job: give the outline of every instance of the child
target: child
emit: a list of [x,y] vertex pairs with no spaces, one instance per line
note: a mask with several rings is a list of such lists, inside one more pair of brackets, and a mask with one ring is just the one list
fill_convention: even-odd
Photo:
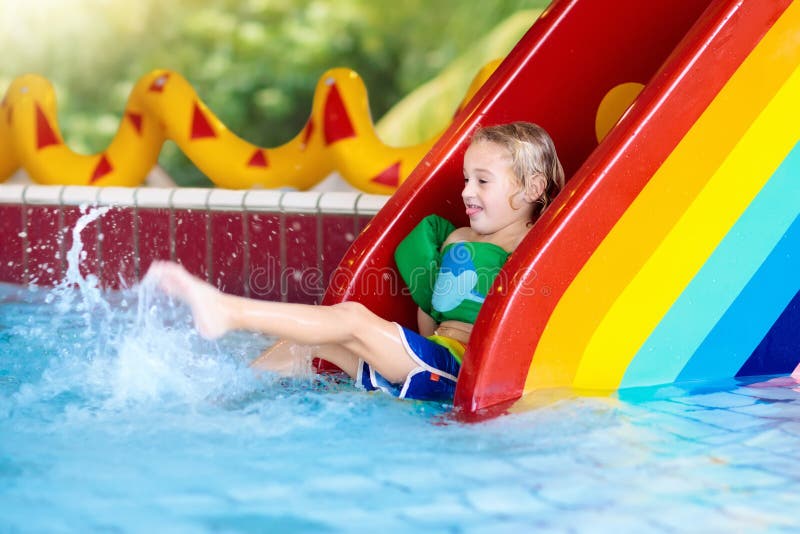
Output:
[[313,345],[313,354],[336,365],[367,390],[380,389],[403,398],[446,400],[452,399],[461,362],[478,310],[501,267],[563,185],[564,175],[550,136],[536,124],[518,122],[477,130],[464,156],[464,187],[461,195],[471,225],[457,229],[439,216],[426,217],[398,247],[395,255],[399,269],[418,305],[419,334],[375,315],[359,302],[348,302],[327,306],[258,301],[227,295],[193,277],[176,263],[156,263],[149,272],[166,292],[187,302],[191,309],[200,335],[214,339],[235,328],[256,331],[285,338],[251,364],[257,369],[290,374],[297,356],[294,344]]

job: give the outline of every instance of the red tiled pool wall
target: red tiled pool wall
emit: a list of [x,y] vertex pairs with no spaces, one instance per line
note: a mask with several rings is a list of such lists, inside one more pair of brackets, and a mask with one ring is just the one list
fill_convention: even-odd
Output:
[[309,214],[286,214],[284,220],[283,229],[286,242],[285,262],[282,262],[281,279],[289,302],[316,302],[321,299],[323,288],[321,279],[319,258],[321,254],[318,249],[320,242],[317,230],[316,217]]
[[0,281],[12,281],[17,282],[25,279],[25,261],[27,244],[24,236],[25,218],[25,208],[20,205],[0,205],[0,252]]
[[237,212],[209,212],[210,238],[209,249],[209,276],[213,284],[224,292],[239,295],[247,295],[247,274],[245,269],[246,226],[246,218]]
[[249,245],[246,249],[247,255],[245,261],[247,282],[245,288],[249,297],[274,301],[286,301],[285,297],[286,293],[282,289],[280,281],[282,250],[284,246],[282,220],[282,215],[277,213],[248,213],[246,221],[247,238]]
[[174,255],[172,259],[180,263],[191,273],[205,280],[209,280],[211,257],[209,253],[209,215],[206,209],[182,209],[172,211],[173,224],[171,228],[174,245]]
[[147,271],[152,262],[156,260],[168,260],[174,258],[173,243],[172,239],[174,223],[171,210],[164,208],[137,208],[136,212],[134,233],[137,253],[138,267],[136,271],[136,279],[140,279]]
[[16,230],[24,236],[23,248],[26,254],[23,266],[23,272],[27,282],[39,285],[52,285],[63,279],[64,269],[64,255],[66,249],[62,248],[62,239],[60,233],[62,227],[61,220],[63,215],[60,207],[46,206],[29,206],[25,208],[25,225]]
[[[286,213],[130,207],[114,207],[81,232],[84,255],[80,265],[83,276],[94,274],[105,288],[116,289],[131,286],[142,277],[155,259],[173,259],[183,264],[191,272],[209,281],[227,293],[268,300],[307,303],[319,303],[332,272],[357,234],[371,217],[360,214]],[[0,282],[51,286],[61,282],[66,271],[66,254],[72,244],[72,229],[82,213],[77,206],[61,206],[0,204]]]
[[96,222],[96,227],[98,234],[102,239],[96,248],[101,254],[102,267],[100,271],[102,275],[101,286],[116,289],[129,286],[138,279],[139,271],[137,263],[136,216],[135,210],[114,207]]

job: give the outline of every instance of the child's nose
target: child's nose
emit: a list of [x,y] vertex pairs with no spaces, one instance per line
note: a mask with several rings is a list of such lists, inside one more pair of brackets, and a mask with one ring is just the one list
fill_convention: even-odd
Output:
[[470,180],[465,180],[463,189],[462,190],[462,197],[464,197],[471,196],[473,188],[472,181]]

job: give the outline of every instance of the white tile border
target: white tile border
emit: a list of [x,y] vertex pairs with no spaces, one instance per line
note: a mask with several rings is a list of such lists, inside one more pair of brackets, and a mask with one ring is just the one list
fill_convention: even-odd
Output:
[[23,204],[23,197],[26,186],[22,185],[15,184],[11,185],[0,185],[0,204]]
[[170,198],[170,207],[176,209],[208,209],[208,199],[212,190],[204,188],[176,188]]
[[243,211],[245,196],[246,192],[242,190],[216,189],[212,189],[207,200],[209,209],[213,210],[228,211]]
[[281,197],[280,205],[281,211],[295,213],[317,213],[319,210],[319,203],[323,193],[317,192],[288,192]]
[[100,205],[109,205],[126,207],[135,205],[135,194],[136,190],[132,188],[122,187],[105,187],[100,189],[97,199]]
[[101,188],[89,186],[65,186],[62,191],[61,196],[61,205],[67,205],[97,204]]
[[318,205],[320,213],[328,213],[355,214],[357,202],[364,193],[352,192],[328,192],[323,194],[319,201]]
[[61,186],[56,187],[50,186],[32,185],[25,188],[23,195],[22,201],[24,204],[37,205],[52,205],[59,206],[62,201],[62,193],[65,187]]
[[359,215],[375,215],[380,211],[389,199],[391,197],[386,195],[364,194],[359,197],[356,207],[356,213]]
[[171,204],[171,197],[176,189],[172,188],[136,188],[134,195],[134,200],[137,207],[145,208],[164,209],[170,208]]
[[26,185],[14,184],[0,185],[0,204],[68,205],[94,204],[151,208],[176,209],[204,209],[232,211],[347,214],[371,216],[376,214],[385,204],[390,196],[367,194],[355,191],[338,191],[326,192],[271,190],[237,190],[210,188],[136,188],[114,187]]
[[263,212],[279,212],[281,208],[281,199],[287,192],[278,190],[251,190],[246,191],[243,201],[244,209],[248,211]]

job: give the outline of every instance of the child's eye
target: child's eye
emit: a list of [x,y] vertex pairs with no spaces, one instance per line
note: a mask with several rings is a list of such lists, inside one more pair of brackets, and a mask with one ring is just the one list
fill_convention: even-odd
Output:
[[480,179],[477,181],[481,184],[485,184],[489,182],[488,181],[484,179]]

